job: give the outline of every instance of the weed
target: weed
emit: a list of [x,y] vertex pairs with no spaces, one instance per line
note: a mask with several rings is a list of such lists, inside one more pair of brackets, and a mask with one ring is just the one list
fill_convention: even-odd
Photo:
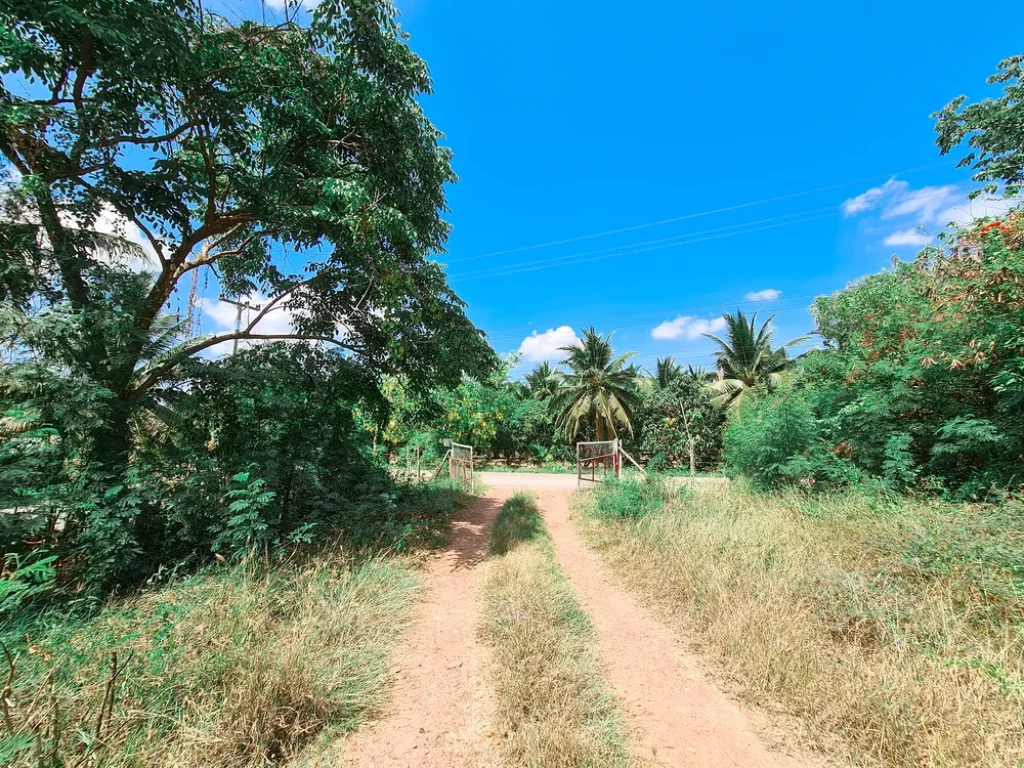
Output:
[[593,512],[599,516],[612,519],[634,519],[643,517],[659,510],[680,491],[674,488],[663,478],[657,475],[651,475],[646,478],[610,479],[593,489]]

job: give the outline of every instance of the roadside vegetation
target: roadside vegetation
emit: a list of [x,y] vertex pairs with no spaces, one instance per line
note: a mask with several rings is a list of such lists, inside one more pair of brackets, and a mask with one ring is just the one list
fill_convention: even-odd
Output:
[[1024,758],[1024,594],[1024,507],[958,504],[879,493],[806,494],[796,491],[753,493],[739,486],[689,489],[668,493],[657,484],[609,483],[580,497],[588,539],[630,587],[678,621],[682,632],[720,662],[740,691],[753,701],[800,717],[823,750],[852,756],[857,764],[901,768],[925,765],[994,767],[1016,765]]
[[[442,481],[400,491],[391,516],[381,517],[381,541],[359,547],[343,527],[311,542],[289,543],[217,558],[194,573],[157,572],[142,589],[128,596],[104,598],[85,592],[74,594],[55,582],[60,559],[7,556],[0,585],[0,671],[3,708],[0,723],[0,764],[36,768],[69,765],[140,766],[240,766],[303,765],[329,758],[331,742],[375,713],[390,676],[392,654],[421,585],[412,548],[434,544],[446,534],[451,514],[469,498],[457,483]],[[394,538],[396,525],[406,536]]]
[[64,765],[142,766],[283,765],[318,738],[348,731],[374,711],[385,685],[393,648],[418,591],[418,579],[408,560],[378,557],[356,563],[340,551],[285,561],[253,557],[235,565],[215,566],[161,589],[108,605],[90,619],[38,620],[28,628],[31,644],[18,643],[14,631],[6,632],[14,678],[5,693],[8,723],[0,754],[3,765],[53,768]]
[[595,658],[592,626],[578,604],[555,561],[551,543],[533,497],[519,492],[504,503],[490,534],[490,556],[484,589],[480,637],[490,650],[491,676],[495,692],[494,726],[499,738],[499,754],[502,765],[553,768],[564,766],[629,766],[623,740],[623,727],[603,683]]
[[[916,257],[814,301],[814,349],[800,354],[774,337],[772,316],[726,312],[712,371],[662,359],[648,371],[591,325],[579,342],[516,381],[517,356],[501,360],[449,286],[440,258],[448,238],[445,187],[455,181],[450,150],[420,108],[431,87],[427,66],[410,48],[390,1],[285,3],[283,24],[226,17],[199,0],[15,0],[0,8],[0,437],[0,764],[283,766],[374,711],[393,645],[418,590],[405,553],[440,542],[459,494],[451,487],[396,481],[404,451],[430,476],[452,439],[506,465],[573,466],[576,441],[619,439],[655,473],[728,473],[738,483],[705,495],[655,479],[610,482],[584,500],[593,541],[637,589],[679,614],[747,691],[805,719],[826,745],[832,733],[865,765],[997,766],[1024,761],[1021,646],[1024,635],[1024,213],[1024,56],[1006,58],[990,80],[1003,94],[974,104],[959,97],[934,115],[941,154],[963,147],[979,193],[1005,195],[1002,215],[952,227]],[[495,525],[481,635],[493,649],[505,762],[510,765],[624,765],[620,728],[593,661],[589,626],[559,572],[532,499],[516,496]],[[204,318],[227,306],[238,308],[233,331],[203,329]]]
[[[9,558],[5,580],[0,581],[5,709],[0,744],[0,764],[52,768],[64,765],[145,766],[255,766],[303,764],[335,737],[350,730],[376,711],[405,621],[418,596],[420,583],[413,554],[350,549],[340,531],[331,541],[315,545],[295,545],[214,563],[189,576],[158,575],[149,587],[130,597],[104,601],[88,596],[56,598],[50,591],[53,567],[37,563],[20,568]],[[452,512],[467,499],[462,492],[443,483],[417,490],[413,517],[433,521],[428,540],[442,535]]]

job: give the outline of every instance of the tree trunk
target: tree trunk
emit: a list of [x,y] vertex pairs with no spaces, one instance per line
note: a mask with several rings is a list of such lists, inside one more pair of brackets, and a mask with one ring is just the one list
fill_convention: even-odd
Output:
[[92,455],[106,473],[118,475],[127,467],[133,444],[130,422],[132,409],[130,404],[118,396],[110,405],[110,410],[101,426],[97,428],[93,434]]
[[688,445],[690,475],[694,477],[695,471],[695,446],[692,434],[688,413],[682,401],[677,401],[678,403],[687,437]]

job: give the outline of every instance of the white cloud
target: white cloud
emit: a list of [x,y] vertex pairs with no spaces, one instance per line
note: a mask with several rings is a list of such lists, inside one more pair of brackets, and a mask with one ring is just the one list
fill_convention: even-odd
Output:
[[921,247],[932,243],[933,237],[913,229],[895,231],[884,239],[884,244],[888,246],[910,246]]
[[[210,321],[212,327],[203,328],[208,332],[220,334],[235,331],[238,320],[238,307],[223,301],[204,298],[199,299],[198,305],[205,321]],[[260,334],[275,335],[290,334],[293,328],[293,313],[286,299],[282,301],[259,320],[253,330]],[[238,299],[254,307],[264,307],[268,299],[257,293]],[[215,357],[229,352],[233,346],[233,341],[227,341],[209,348],[209,354]],[[241,317],[241,327],[245,328],[260,311],[243,309]],[[239,348],[259,341],[239,341]]]
[[749,301],[772,301],[777,299],[782,295],[781,291],[774,289],[766,289],[758,291],[752,292],[746,294],[746,299]]
[[882,200],[890,197],[899,192],[906,190],[910,185],[906,182],[891,178],[882,185],[874,187],[855,197],[847,199],[842,205],[843,214],[848,217],[874,208]]
[[93,223],[92,228],[98,233],[119,237],[139,247],[144,255],[140,257],[133,255],[122,261],[134,271],[152,270],[157,260],[155,250],[140,228],[108,204],[104,204]]
[[938,212],[960,197],[957,188],[951,184],[937,187],[925,187],[915,190],[905,189],[892,196],[882,215],[884,219],[912,216],[920,223],[940,223],[934,220]]
[[969,200],[966,194],[954,185],[930,186],[912,189],[907,182],[891,179],[886,184],[873,188],[858,196],[845,201],[842,208],[847,216],[878,208],[883,208],[878,217],[882,220],[900,220],[903,227],[892,232],[883,242],[889,246],[924,246],[934,241],[935,234],[951,224],[969,224],[978,219],[1003,215],[1021,201],[1016,199],[985,197]]
[[723,330],[726,325],[725,319],[720,317],[709,320],[690,316],[680,316],[673,320],[663,322],[654,328],[651,333],[653,338],[662,340],[683,338],[692,340],[700,337],[706,333],[711,333]]
[[[103,203],[98,214],[85,230],[119,238],[138,248],[134,253],[123,248],[112,250],[97,247],[94,255],[100,262],[121,264],[136,272],[152,271],[157,261],[155,250],[140,228],[108,203]],[[13,217],[14,221],[39,224],[39,215],[32,207],[19,204],[3,211],[3,215]],[[8,178],[0,178],[0,196],[6,194],[16,183],[20,183],[21,175],[11,166],[7,166]],[[80,220],[65,211],[58,211],[58,217],[65,228],[77,230],[82,229]],[[40,246],[47,247],[48,237],[39,229]]]
[[1012,208],[1020,205],[1021,200],[1017,198],[1004,198],[980,197],[973,200],[965,199],[959,203],[944,209],[936,214],[936,219],[941,225],[956,224],[969,224],[978,219],[1003,216]]
[[559,348],[579,345],[580,341],[571,326],[564,325],[554,329],[550,329],[540,334],[535,331],[523,340],[519,348],[519,352],[525,361],[534,362],[540,362],[545,360],[560,359],[565,355]]

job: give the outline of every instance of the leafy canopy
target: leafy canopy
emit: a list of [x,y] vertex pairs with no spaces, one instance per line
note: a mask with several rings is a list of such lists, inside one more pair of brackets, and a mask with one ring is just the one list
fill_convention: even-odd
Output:
[[[0,151],[21,176],[17,194],[20,216],[3,224],[3,240],[20,242],[23,267],[2,274],[4,294],[84,314],[79,365],[127,403],[171,376],[181,360],[225,341],[295,337],[331,343],[375,370],[403,373],[413,386],[427,386],[438,377],[455,383],[463,370],[489,366],[492,355],[428,254],[441,250],[446,239],[444,184],[454,180],[449,153],[416,101],[431,88],[426,66],[407,46],[390,3],[324,0],[305,27],[290,19],[276,26],[249,21],[234,23],[195,0],[146,0],[115,4],[104,0],[14,1],[0,9]],[[162,311],[186,292],[181,283],[213,271],[228,296],[261,296],[260,308],[240,330],[186,339],[158,362],[139,371],[143,350]],[[87,234],[102,215],[139,230],[156,272],[128,298],[108,278],[110,264]],[[287,333],[262,331],[260,321],[287,307],[294,325]],[[121,314],[119,334],[112,334],[99,317],[113,303]],[[308,263],[295,271],[286,268],[290,252],[301,252]],[[130,332],[124,349],[112,354],[124,327]]]
[[972,150],[960,160],[957,167],[969,167],[975,172],[974,181],[986,182],[986,186],[971,195],[995,191],[1002,184],[1008,196],[1014,196],[1024,188],[1024,53],[1003,59],[996,67],[999,71],[988,78],[987,83],[1004,85],[1003,96],[964,106],[967,100],[966,96],[959,96],[931,117],[936,119],[937,144],[943,156],[965,141]]

